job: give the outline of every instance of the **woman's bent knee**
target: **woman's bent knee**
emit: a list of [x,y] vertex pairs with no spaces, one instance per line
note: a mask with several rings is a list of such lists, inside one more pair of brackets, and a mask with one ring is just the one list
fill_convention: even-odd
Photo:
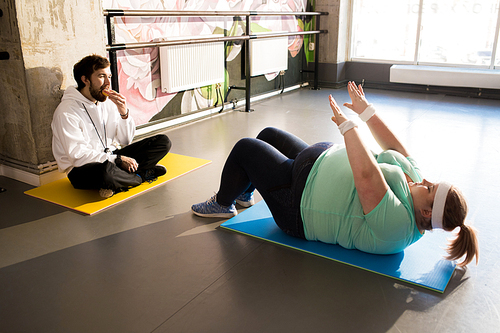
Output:
[[257,135],[257,139],[262,140],[267,142],[269,139],[275,137],[276,135],[280,130],[274,127],[266,127]]
[[240,150],[244,151],[254,146],[255,144],[255,140],[257,139],[249,138],[242,138],[234,145],[233,150],[234,151],[240,151]]

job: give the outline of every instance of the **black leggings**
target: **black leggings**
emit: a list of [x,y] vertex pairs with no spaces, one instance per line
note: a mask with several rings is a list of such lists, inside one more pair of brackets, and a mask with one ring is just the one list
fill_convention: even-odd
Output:
[[137,162],[139,167],[136,173],[130,173],[123,170],[110,161],[106,161],[102,163],[96,162],[73,168],[68,174],[68,178],[75,189],[110,189],[116,192],[122,191],[142,183],[142,179],[137,173],[143,172],[154,167],[169,151],[171,147],[171,140],[165,135],[160,134],[131,144],[119,150],[114,151],[114,154],[134,158]]
[[256,138],[244,138],[237,142],[230,154],[223,169],[220,186],[217,196],[217,202],[222,205],[227,206],[231,205],[240,194],[253,191],[256,187],[262,196],[269,208],[277,225],[286,233],[296,237],[305,238],[300,211],[300,203],[303,190],[310,171],[317,158],[333,144],[324,142],[310,146],[296,136],[281,130],[269,127],[263,130]]

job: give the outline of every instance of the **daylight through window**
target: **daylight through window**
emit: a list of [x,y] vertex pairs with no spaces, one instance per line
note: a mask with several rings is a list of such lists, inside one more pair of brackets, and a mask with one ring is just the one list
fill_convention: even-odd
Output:
[[498,44],[499,34],[499,0],[491,0],[471,1],[465,0],[354,0],[351,51],[351,60],[366,61],[469,67],[492,68],[500,65],[500,48]]

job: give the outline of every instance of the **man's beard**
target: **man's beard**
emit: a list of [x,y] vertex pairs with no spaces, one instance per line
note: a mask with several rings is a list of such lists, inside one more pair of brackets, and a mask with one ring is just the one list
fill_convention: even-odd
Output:
[[97,101],[102,102],[106,101],[107,98],[102,92],[104,86],[100,87],[100,88],[96,89],[93,87],[92,82],[90,82],[89,91],[92,97],[97,100]]

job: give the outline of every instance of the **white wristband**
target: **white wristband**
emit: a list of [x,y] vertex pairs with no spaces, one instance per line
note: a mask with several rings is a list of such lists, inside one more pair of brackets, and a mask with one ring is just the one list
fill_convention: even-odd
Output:
[[340,133],[344,136],[346,132],[356,127],[357,127],[357,125],[354,121],[350,120],[348,120],[342,123],[338,126]]
[[364,122],[366,122],[374,115],[376,111],[373,105],[374,104],[369,104],[367,108],[360,114],[359,113],[359,118]]

